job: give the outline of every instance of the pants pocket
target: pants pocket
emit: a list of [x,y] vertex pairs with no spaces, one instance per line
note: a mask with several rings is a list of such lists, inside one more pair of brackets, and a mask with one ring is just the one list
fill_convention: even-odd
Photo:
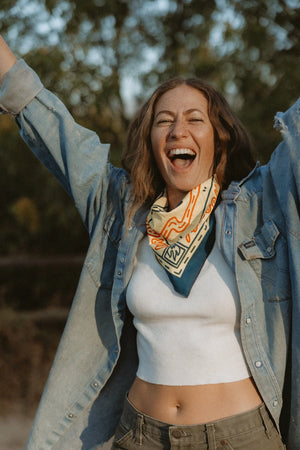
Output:
[[284,450],[285,448],[278,433],[273,431],[269,437],[268,437],[264,429],[262,428],[248,433],[241,434],[240,436],[233,436],[229,438],[222,441],[222,448],[230,450]]
[[125,426],[120,422],[116,430],[112,447],[112,449],[124,449],[129,450],[133,448],[134,440],[134,430],[129,428]]

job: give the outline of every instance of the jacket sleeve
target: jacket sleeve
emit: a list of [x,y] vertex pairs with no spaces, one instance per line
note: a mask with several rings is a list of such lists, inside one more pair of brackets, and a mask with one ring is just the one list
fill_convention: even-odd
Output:
[[31,69],[27,65],[23,60],[19,60],[7,74],[3,83],[0,96],[0,111],[9,113],[15,116],[22,137],[33,152],[58,180],[73,199],[78,210],[90,234],[92,233],[95,223],[95,219],[99,212],[103,197],[107,191],[111,173],[115,170],[109,162],[109,145],[102,144],[95,133],[77,124],[61,101],[53,94],[44,88],[36,73]]
[[300,329],[299,325],[300,319],[300,199],[300,98],[286,113],[278,113],[275,118],[275,127],[279,129],[282,135],[283,139],[272,156],[269,165],[280,206],[286,221],[286,236],[288,248],[288,259],[292,296],[290,346],[290,356],[286,373],[286,388],[284,394],[284,400],[289,406],[285,411],[289,410],[289,416],[287,434],[287,449],[293,449],[300,448]]

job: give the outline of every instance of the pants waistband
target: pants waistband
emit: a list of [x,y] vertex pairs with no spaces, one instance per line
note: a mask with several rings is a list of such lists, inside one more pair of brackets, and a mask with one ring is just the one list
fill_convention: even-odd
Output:
[[213,430],[215,437],[242,433],[253,430],[262,425],[265,427],[267,433],[273,427],[273,423],[267,411],[265,404],[263,404],[254,409],[232,416],[223,418],[215,421],[202,424],[190,425],[177,425],[163,422],[144,414],[136,409],[126,396],[123,409],[122,418],[131,428],[135,427],[137,423],[142,421],[143,425],[143,429],[148,430],[155,435],[156,433],[162,438],[168,439],[170,435],[179,436],[179,435],[189,437],[198,442],[201,441],[206,442],[207,434]]

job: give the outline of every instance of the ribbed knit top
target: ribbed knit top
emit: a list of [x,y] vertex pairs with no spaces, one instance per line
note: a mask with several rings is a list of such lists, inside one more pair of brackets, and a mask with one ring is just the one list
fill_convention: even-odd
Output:
[[198,385],[230,382],[248,378],[250,374],[242,350],[239,326],[240,314],[239,298],[235,276],[215,244],[187,298],[183,297],[175,291],[163,267],[158,263],[146,237],[141,242],[138,250],[135,268],[127,289],[127,304],[134,317],[134,324],[137,330],[137,347],[139,359],[138,377],[151,383],[167,385]]

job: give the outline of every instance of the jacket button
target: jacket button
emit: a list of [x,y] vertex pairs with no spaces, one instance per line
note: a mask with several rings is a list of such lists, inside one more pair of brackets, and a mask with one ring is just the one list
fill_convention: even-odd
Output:
[[68,415],[68,419],[69,417],[70,419],[74,417],[75,416],[71,413],[69,413]]
[[246,323],[249,324],[251,323],[251,319],[249,316],[246,320]]
[[118,269],[117,274],[119,277],[122,273],[122,271],[120,270],[119,271]]
[[273,407],[277,407],[278,405],[278,400],[274,400],[273,403]]
[[262,362],[260,361],[256,361],[255,364],[256,367],[259,368],[262,366]]

